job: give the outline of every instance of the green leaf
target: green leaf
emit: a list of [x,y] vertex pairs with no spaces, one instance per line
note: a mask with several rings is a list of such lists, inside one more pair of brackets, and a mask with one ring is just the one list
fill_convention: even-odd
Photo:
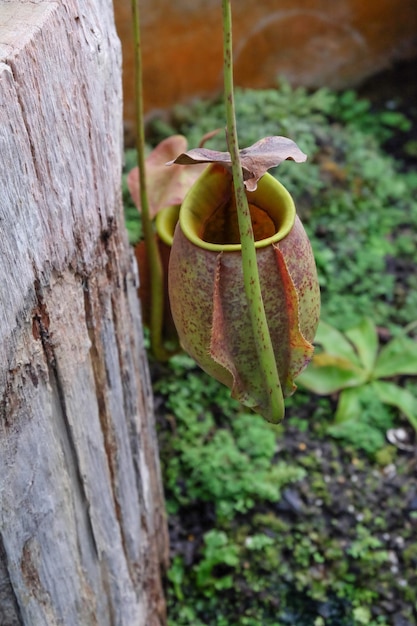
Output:
[[373,374],[374,378],[386,378],[402,374],[407,375],[417,375],[417,342],[403,335],[400,335],[392,340],[380,351]]
[[361,399],[365,387],[364,385],[350,389],[345,389],[340,393],[339,400],[335,416],[335,422],[338,423],[344,422],[350,420],[357,420],[361,415],[362,410],[361,403]]
[[367,373],[355,365],[349,360],[345,358],[331,355],[326,352],[314,356],[313,359],[307,368],[296,380],[297,383],[319,395],[328,395],[341,390],[362,385],[367,379]]
[[353,364],[359,366],[361,365],[357,355],[352,345],[341,332],[332,326],[320,320],[314,343],[322,346],[324,351],[330,355],[343,358],[349,361]]
[[175,556],[173,560],[170,568],[167,573],[167,578],[172,584],[174,592],[178,600],[181,602],[184,600],[184,595],[182,590],[182,586],[184,581],[184,564],[182,560],[179,556]]
[[371,373],[374,367],[378,350],[378,337],[376,327],[373,321],[369,318],[363,318],[358,325],[346,331],[345,335],[354,345],[359,356],[361,362],[368,373]]
[[411,394],[408,390],[400,387],[394,383],[383,381],[375,381],[370,384],[382,403],[397,407],[407,417],[410,423],[417,433],[417,398]]

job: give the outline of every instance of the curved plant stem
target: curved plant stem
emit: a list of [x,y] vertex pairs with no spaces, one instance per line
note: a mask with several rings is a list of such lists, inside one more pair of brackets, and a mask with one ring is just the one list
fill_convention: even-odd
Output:
[[150,334],[151,350],[157,360],[165,360],[170,356],[163,347],[162,336],[164,299],[163,278],[163,270],[156,237],[150,215],[146,183],[145,160],[145,145],[143,113],[143,92],[140,23],[138,0],[132,0],[132,10],[134,37],[135,63],[136,128],[136,141],[140,188],[140,197],[142,224],[146,248],[147,259],[150,275],[151,297]]
[[260,366],[265,376],[267,391],[270,395],[269,404],[272,408],[273,421],[278,422],[282,420],[285,410],[282,390],[279,378],[261,291],[252,224],[250,213],[244,186],[242,170],[240,162],[234,103],[231,4],[230,0],[222,0],[223,18],[224,64],[224,87],[227,124],[227,133],[228,145],[231,156],[232,168],[241,244],[243,274],[246,295],[248,303],[253,333]]

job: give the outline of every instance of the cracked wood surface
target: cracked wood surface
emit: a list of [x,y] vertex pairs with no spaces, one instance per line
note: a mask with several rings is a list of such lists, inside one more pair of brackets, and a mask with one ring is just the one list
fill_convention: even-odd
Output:
[[115,33],[111,0],[24,1],[0,1],[0,515],[0,625],[160,626],[166,622],[160,572],[167,562],[167,537],[150,385],[137,294],[137,276],[124,227],[121,202],[122,114],[120,45]]

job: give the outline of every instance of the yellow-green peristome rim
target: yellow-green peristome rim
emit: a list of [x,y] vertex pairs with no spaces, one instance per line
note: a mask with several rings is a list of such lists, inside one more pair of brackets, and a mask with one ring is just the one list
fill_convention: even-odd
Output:
[[171,247],[173,242],[174,231],[179,218],[180,209],[180,205],[172,205],[167,207],[166,207],[159,212],[156,217],[156,230],[161,240],[166,244]]
[[[201,248],[213,251],[241,251],[241,244],[218,244],[207,242],[200,237],[209,216],[213,214],[213,209],[221,203],[230,191],[230,175],[226,175],[220,168],[208,167],[194,184],[187,194],[181,207],[179,216],[180,226],[183,233],[191,242]],[[274,177],[266,172],[258,182],[257,189],[253,192],[247,192],[248,201],[256,205],[265,211],[274,223],[277,229],[275,234],[267,238],[255,241],[255,248],[266,247],[283,239],[288,235],[294,224],[296,212],[292,197],[282,184],[277,181]]]

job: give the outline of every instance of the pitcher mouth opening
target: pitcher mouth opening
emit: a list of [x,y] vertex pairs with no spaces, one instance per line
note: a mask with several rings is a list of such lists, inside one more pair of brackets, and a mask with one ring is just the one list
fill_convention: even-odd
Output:
[[[201,248],[213,251],[241,251],[237,214],[231,174],[221,166],[213,165],[207,168],[189,191],[180,209],[179,220],[182,232],[191,242]],[[265,174],[258,182],[256,191],[246,193],[252,220],[256,248],[266,247],[281,240],[287,236],[293,227],[296,213],[294,203],[288,191],[274,178],[269,174]]]

